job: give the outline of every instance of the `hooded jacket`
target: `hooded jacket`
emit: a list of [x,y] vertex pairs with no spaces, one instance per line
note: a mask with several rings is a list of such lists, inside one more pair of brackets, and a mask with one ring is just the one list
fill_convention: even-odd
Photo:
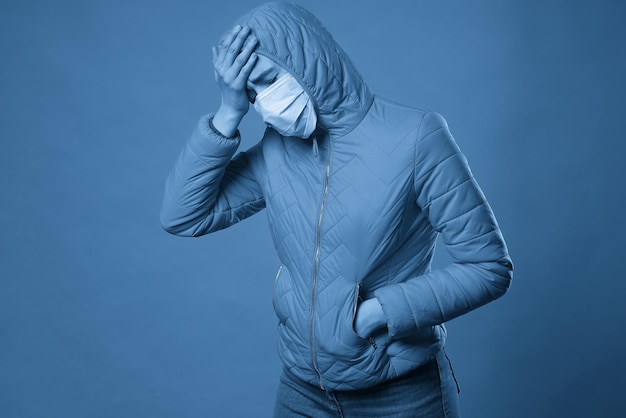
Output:
[[[269,127],[260,142],[245,152],[236,153],[241,137],[226,138],[212,127],[212,114],[202,116],[167,179],[161,217],[163,229],[180,236],[198,236],[225,228],[266,208],[273,242],[281,263],[274,282],[273,303],[279,322],[279,354],[285,367],[303,380],[327,390],[348,390],[365,388],[408,373],[433,358],[444,344],[446,333],[443,323],[504,295],[511,283],[512,263],[494,215],[441,115],[436,113],[403,106],[374,95],[338,44],[314,16],[297,5],[279,2],[260,5],[237,22],[249,26],[260,41],[256,53],[269,57],[294,76],[314,101],[319,127],[311,139],[285,138]],[[374,297],[381,303],[388,327],[365,340],[356,335],[353,326],[359,302]],[[453,262],[445,268],[430,271],[437,234],[440,234]]]

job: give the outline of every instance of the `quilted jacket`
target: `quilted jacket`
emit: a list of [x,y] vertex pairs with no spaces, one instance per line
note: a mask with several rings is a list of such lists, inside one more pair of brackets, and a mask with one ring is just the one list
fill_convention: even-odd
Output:
[[[315,102],[319,128],[309,140],[285,137],[268,127],[261,141],[246,151],[237,153],[240,135],[227,139],[212,127],[211,114],[201,117],[167,179],[161,217],[163,229],[180,236],[198,236],[225,228],[266,208],[272,239],[281,263],[274,282],[273,301],[278,321],[279,353],[285,367],[301,379],[328,390],[349,390],[369,387],[404,374],[433,358],[443,345],[446,333],[443,323],[495,299],[507,292],[512,276],[512,263],[494,215],[441,115],[400,105],[374,95],[348,58],[318,20],[300,6],[284,3],[269,3],[258,7],[237,22],[249,25],[260,41],[257,53],[268,56],[296,77]],[[372,297],[378,298],[387,320],[387,327],[366,340],[357,336],[352,325],[359,302]],[[449,266],[431,271],[431,262],[438,233],[453,261]]]

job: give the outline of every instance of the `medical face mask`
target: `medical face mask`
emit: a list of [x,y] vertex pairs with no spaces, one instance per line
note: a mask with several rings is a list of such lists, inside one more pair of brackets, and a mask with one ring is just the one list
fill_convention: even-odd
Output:
[[303,89],[295,78],[287,73],[280,77],[272,84],[258,94],[255,99],[254,106],[256,110],[261,116],[264,122],[280,133],[285,136],[293,136],[303,138],[308,138],[316,128],[317,120],[313,104],[309,96]]

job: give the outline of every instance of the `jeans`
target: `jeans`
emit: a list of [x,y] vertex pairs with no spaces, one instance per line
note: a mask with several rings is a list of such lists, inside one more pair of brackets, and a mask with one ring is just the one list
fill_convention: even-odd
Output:
[[449,360],[444,351],[440,350],[435,358],[407,375],[388,381],[371,388],[351,391],[325,391],[316,386],[303,382],[287,370],[283,370],[278,389],[274,413],[274,418],[308,417],[317,418],[355,418],[374,417],[378,418],[389,417],[398,418],[433,417],[455,418],[460,416],[458,400],[459,388]]

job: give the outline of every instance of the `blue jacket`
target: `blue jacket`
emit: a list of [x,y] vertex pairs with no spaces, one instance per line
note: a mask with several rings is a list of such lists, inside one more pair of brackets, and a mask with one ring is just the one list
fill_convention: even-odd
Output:
[[[279,354],[286,368],[304,380],[329,390],[347,390],[369,387],[411,371],[434,357],[444,344],[446,332],[443,323],[495,299],[507,292],[512,276],[512,263],[494,215],[443,119],[437,114],[396,104],[374,95],[347,57],[318,20],[300,6],[284,3],[269,3],[256,8],[238,22],[249,25],[260,41],[257,52],[274,60],[296,77],[315,101],[319,128],[311,139],[285,138],[269,127],[260,142],[247,151],[236,154],[241,137],[225,138],[212,127],[211,115],[203,116],[186,144],[167,180],[160,222],[167,231],[181,236],[198,236],[228,227],[266,207],[272,239],[282,264],[275,278],[273,301],[279,324]],[[388,327],[367,340],[358,337],[352,326],[359,301],[377,297],[386,316]],[[441,235],[453,262],[448,267],[430,271],[437,233]]]

